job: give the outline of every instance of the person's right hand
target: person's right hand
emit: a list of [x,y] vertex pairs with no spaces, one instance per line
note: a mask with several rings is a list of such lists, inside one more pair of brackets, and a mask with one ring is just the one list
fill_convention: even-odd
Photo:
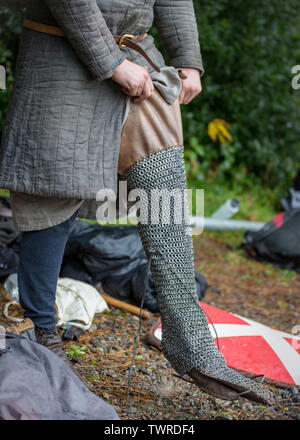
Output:
[[136,64],[126,59],[122,63],[117,66],[114,73],[111,78],[120,85],[122,86],[122,90],[128,95],[134,97],[133,102],[139,102],[150,97],[154,89],[154,88],[149,72],[148,68]]

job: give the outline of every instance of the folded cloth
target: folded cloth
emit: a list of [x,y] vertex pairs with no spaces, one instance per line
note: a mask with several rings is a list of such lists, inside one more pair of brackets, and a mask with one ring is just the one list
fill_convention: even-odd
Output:
[[0,419],[5,420],[120,420],[114,408],[90,391],[65,362],[45,347],[24,337],[11,333],[6,333],[4,342],[2,334],[0,352]]

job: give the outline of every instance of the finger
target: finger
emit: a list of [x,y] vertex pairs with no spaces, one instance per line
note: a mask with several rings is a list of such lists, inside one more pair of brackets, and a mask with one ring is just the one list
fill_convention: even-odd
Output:
[[146,85],[142,93],[139,97],[134,98],[133,101],[134,103],[138,103],[144,100],[148,97],[147,91],[147,87]]
[[150,77],[149,75],[147,66],[144,66],[145,71],[146,70],[144,78],[140,83],[137,91],[136,96],[139,97],[142,95],[146,85]]
[[133,100],[135,103],[140,102],[148,98],[152,95],[154,88],[154,87],[151,80],[148,80],[145,84],[144,90],[143,91],[140,97],[138,97]]
[[191,102],[192,98],[190,96],[186,96],[183,104],[186,105],[187,105]]
[[149,97],[151,96],[154,91],[155,87],[154,86],[151,78],[149,78],[149,83],[148,81],[149,87]]
[[145,96],[142,94],[141,96],[133,98],[132,102],[133,101],[135,103],[139,103],[145,99]]
[[138,88],[136,95],[136,97],[140,97],[143,93],[145,88],[146,82],[147,81],[145,81],[141,83]]
[[193,88],[188,87],[184,89],[184,95],[183,104],[186,105],[190,103],[197,94],[194,90]]
[[190,102],[195,98],[201,93],[199,90],[200,89],[192,89],[190,93],[189,94],[189,102]]
[[191,92],[187,92],[185,95],[184,104],[186,105],[190,103],[192,99],[192,95]]
[[148,77],[145,77],[144,81],[140,83],[140,84],[137,91],[135,96],[138,97],[140,97],[144,92],[146,85],[148,81]]
[[183,89],[180,94],[179,101],[180,104],[183,104],[184,103],[185,95],[185,90]]
[[145,87],[142,92],[141,92],[139,96],[135,96],[135,98],[133,100],[134,103],[136,103],[140,102],[144,99]]
[[145,91],[144,91],[147,99],[148,98],[152,95],[152,94],[154,90],[154,86],[151,79],[150,77],[146,84]]
[[131,96],[130,93],[129,89],[124,87],[123,86],[122,90],[124,93],[130,96]]
[[146,78],[144,79],[140,79],[134,86],[128,87],[128,94],[133,97],[139,97],[143,92],[146,79]]
[[139,86],[132,87],[127,89],[127,94],[133,97],[138,96],[140,96],[143,90],[143,88],[140,84]]
[[121,89],[128,95],[134,97],[132,96],[136,96],[135,93],[134,89],[126,88]]

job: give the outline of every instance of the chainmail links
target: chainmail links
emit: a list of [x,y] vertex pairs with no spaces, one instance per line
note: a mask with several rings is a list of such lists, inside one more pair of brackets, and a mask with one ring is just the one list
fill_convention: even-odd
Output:
[[[174,220],[179,213],[184,214],[184,191],[186,187],[186,181],[182,147],[172,147],[154,154],[140,161],[126,171],[124,177],[128,182],[129,190],[140,188],[146,191],[149,203],[148,210],[148,224],[139,224],[140,236],[148,258],[151,254],[151,269],[156,287],[160,308],[163,331],[162,338],[162,352],[180,374],[188,372],[196,365],[206,368],[217,357],[220,362],[224,362],[223,357],[217,350],[207,327],[205,315],[198,303],[194,273],[193,249],[192,238],[187,223],[174,224]],[[170,201],[170,224],[163,224],[164,219],[162,205],[152,203],[153,189],[158,190],[178,191],[175,193],[180,195],[181,206],[172,199]],[[159,216],[160,224],[151,224],[151,214]],[[160,212],[153,212],[154,208]]]
[[[179,373],[183,375],[195,368],[210,375],[258,392],[264,392],[265,389],[253,381],[239,374],[235,371],[227,367],[223,356],[217,349],[209,330],[205,314],[199,304],[197,297],[194,273],[193,244],[189,225],[183,221],[179,223],[178,218],[183,218],[186,205],[185,195],[186,181],[183,154],[183,147],[177,146],[162,150],[138,161],[124,173],[123,179],[128,181],[128,190],[141,189],[148,195],[148,223],[141,220],[138,226],[142,242],[147,256],[151,258],[151,269],[157,291],[163,331],[162,336],[162,350],[165,356]],[[157,199],[153,195],[153,189],[178,195],[172,199],[165,209],[165,203],[157,203]],[[151,223],[151,215],[160,219],[158,224]],[[166,221],[166,214],[170,214],[170,221]]]

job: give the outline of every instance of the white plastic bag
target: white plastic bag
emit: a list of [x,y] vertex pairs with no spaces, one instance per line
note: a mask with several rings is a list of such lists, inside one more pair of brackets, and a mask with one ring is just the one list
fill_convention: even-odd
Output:
[[58,280],[56,295],[56,303],[58,311],[58,325],[63,325],[68,324],[76,326],[84,330],[88,330],[91,326],[95,314],[100,313],[108,309],[107,303],[105,301],[94,287],[86,283],[69,278],[62,278]]

